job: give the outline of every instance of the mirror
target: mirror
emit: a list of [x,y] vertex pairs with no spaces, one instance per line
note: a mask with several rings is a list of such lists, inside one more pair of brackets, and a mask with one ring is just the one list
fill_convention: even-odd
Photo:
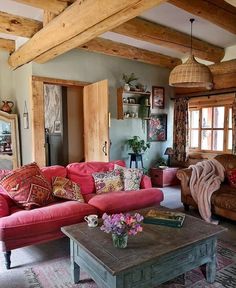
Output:
[[18,122],[17,115],[15,114],[9,114],[5,112],[1,111],[0,112],[0,169],[6,169],[11,170],[16,168],[20,166],[20,160],[19,141]]

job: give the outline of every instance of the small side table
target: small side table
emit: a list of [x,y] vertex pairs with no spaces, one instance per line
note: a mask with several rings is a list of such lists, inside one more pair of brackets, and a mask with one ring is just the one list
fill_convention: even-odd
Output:
[[142,154],[129,153],[130,157],[130,169],[132,166],[132,162],[135,162],[135,168],[138,168],[138,162],[142,163],[141,164],[141,168],[145,168],[143,167],[143,163]]
[[169,186],[176,185],[180,184],[180,181],[177,179],[176,174],[176,173],[179,168],[177,167],[169,167],[165,168],[150,168],[150,174],[153,187],[154,186],[160,187],[164,187]]

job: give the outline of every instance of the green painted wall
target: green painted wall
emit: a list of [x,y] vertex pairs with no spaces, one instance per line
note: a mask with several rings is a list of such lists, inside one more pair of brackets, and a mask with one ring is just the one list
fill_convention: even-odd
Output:
[[31,93],[31,75],[81,81],[94,82],[105,79],[109,80],[109,93],[110,100],[109,104],[111,115],[111,122],[110,137],[112,142],[111,151],[111,159],[123,159],[128,161],[128,153],[123,144],[125,140],[135,135],[137,135],[146,140],[146,126],[143,131],[142,123],[141,119],[116,120],[117,103],[116,88],[123,84],[121,78],[123,73],[129,73],[134,72],[139,78],[140,82],[147,85],[150,92],[153,85],[165,87],[166,97],[165,109],[158,109],[152,110],[152,113],[168,113],[168,140],[164,142],[152,142],[151,148],[144,156],[144,163],[147,169],[158,156],[163,156],[164,151],[167,146],[172,146],[173,122],[173,103],[169,100],[172,95],[173,91],[168,85],[169,70],[155,66],[133,61],[75,49],[45,64],[28,64],[21,67],[14,71],[11,70],[7,63],[7,53],[0,52],[0,96],[1,100],[9,99],[15,101],[15,109],[19,116],[22,154],[22,163],[25,164],[32,161],[32,136],[31,127],[24,129],[23,124],[24,101],[26,101],[29,114],[31,118],[31,103],[30,99]]
[[26,101],[27,110],[29,114],[29,123],[32,121],[30,120],[31,114],[31,86],[32,70],[32,66],[30,63],[19,68],[13,72],[13,78],[14,92],[17,109],[20,131],[21,154],[22,164],[30,163],[33,160],[32,155],[32,133],[31,126],[29,126],[29,129],[24,129],[23,124],[23,120],[24,106]]
[[[8,100],[15,102],[15,98],[13,80],[13,73],[8,64],[8,53],[4,51],[0,51],[0,95],[1,103],[0,108],[2,105],[2,101]],[[13,107],[13,114],[16,110],[15,107]]]
[[166,142],[152,142],[151,148],[144,156],[144,161],[145,167],[149,167],[156,157],[163,154],[166,146],[172,146],[173,123],[173,103],[169,100],[172,95],[173,91],[168,85],[169,69],[166,69],[134,61],[79,50],[75,49],[45,64],[37,64],[33,63],[33,75],[81,81],[94,82],[105,79],[109,80],[109,93],[110,100],[109,104],[111,115],[111,121],[110,138],[112,142],[111,151],[111,159],[124,159],[128,161],[128,152],[123,146],[124,141],[132,136],[137,135],[146,140],[146,131],[142,127],[142,121],[139,119],[117,120],[116,115],[117,106],[116,88],[122,86],[122,73],[129,73],[134,72],[138,77],[140,82],[147,85],[150,92],[152,85],[161,86],[165,86],[166,96],[166,108],[152,110],[152,113],[168,113],[168,137]]

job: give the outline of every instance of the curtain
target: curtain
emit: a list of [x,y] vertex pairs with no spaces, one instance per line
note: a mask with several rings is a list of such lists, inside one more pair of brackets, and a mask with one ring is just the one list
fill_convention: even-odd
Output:
[[232,110],[232,154],[236,155],[236,95],[235,93],[234,103],[233,101]]
[[187,160],[188,140],[188,99],[186,98],[180,98],[175,100],[174,109],[174,126],[173,147],[174,153],[173,158],[178,161],[184,162]]

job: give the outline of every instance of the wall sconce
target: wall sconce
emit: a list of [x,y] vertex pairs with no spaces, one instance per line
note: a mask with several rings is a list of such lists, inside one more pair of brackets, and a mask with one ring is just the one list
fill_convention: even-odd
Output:
[[171,157],[174,153],[173,149],[171,147],[167,147],[164,153],[164,155],[168,155],[167,165],[170,167],[171,163]]
[[24,106],[23,121],[23,125],[24,129],[29,129],[29,116],[27,108],[26,102],[25,100]]

